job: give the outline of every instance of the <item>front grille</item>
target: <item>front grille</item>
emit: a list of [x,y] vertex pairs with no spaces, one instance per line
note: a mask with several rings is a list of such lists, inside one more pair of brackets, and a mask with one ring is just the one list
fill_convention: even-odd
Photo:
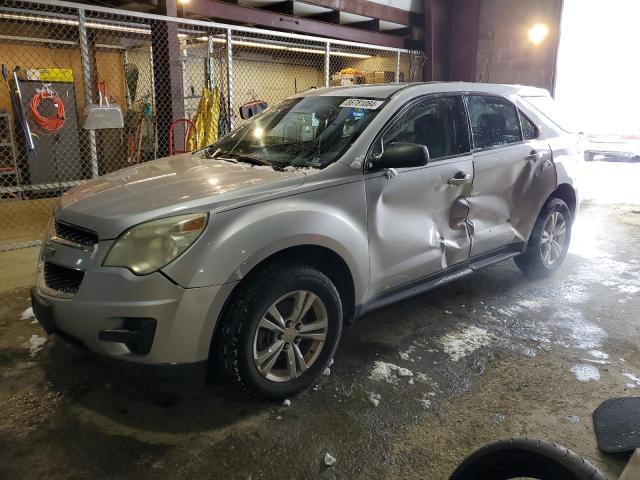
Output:
[[64,223],[56,219],[55,222],[55,234],[59,237],[78,244],[86,246],[92,246],[98,243],[98,235],[94,232]]
[[44,282],[46,286],[52,289],[69,294],[75,294],[78,290],[84,276],[84,272],[72,269],[48,262],[45,262],[43,269],[44,277]]

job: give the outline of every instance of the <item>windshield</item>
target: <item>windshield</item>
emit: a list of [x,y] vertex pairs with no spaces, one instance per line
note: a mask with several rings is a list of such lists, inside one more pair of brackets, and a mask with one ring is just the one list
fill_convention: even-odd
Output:
[[325,96],[313,96],[286,100],[256,116],[209,147],[208,155],[215,158],[229,158],[252,163],[268,165],[278,170],[288,166],[299,167],[322,168],[337,160],[343,153],[357,138],[380,110],[385,101],[372,99]]

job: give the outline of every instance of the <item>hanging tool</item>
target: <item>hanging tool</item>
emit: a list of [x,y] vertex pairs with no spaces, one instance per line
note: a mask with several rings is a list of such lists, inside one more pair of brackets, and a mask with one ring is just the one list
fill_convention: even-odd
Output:
[[28,152],[33,152],[35,148],[29,125],[24,115],[22,105],[22,98],[17,73],[20,69],[19,65],[15,67],[13,73],[13,78],[15,85],[15,90],[11,88],[8,78],[8,70],[5,64],[2,64],[1,71],[9,92],[10,97],[16,120],[20,127],[23,133]]
[[98,129],[121,128],[125,127],[122,112],[117,105],[109,104],[107,87],[105,81],[98,81],[99,105],[94,105],[90,104],[85,108],[86,116],[85,122],[82,128],[93,130]]

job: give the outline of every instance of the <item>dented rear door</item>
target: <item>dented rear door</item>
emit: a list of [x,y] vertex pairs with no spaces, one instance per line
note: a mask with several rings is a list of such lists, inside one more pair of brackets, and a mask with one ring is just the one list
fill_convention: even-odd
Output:
[[474,182],[468,198],[469,208],[468,222],[472,239],[471,257],[487,253],[508,245],[526,241],[541,204],[556,179],[549,147],[545,142],[532,138],[524,138],[517,108],[507,99],[485,95],[470,95],[466,97],[474,147]]
[[399,141],[425,144],[432,155],[429,164],[423,167],[365,173],[365,180],[370,257],[371,294],[375,295],[396,287],[441,271],[468,259],[470,240],[466,224],[468,209],[466,198],[473,180],[473,158],[470,151],[463,106],[461,97],[447,97],[427,98],[407,108],[383,135],[383,145]]

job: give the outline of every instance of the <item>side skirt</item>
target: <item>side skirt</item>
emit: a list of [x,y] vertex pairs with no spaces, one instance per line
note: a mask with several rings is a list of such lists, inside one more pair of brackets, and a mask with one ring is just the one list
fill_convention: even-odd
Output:
[[440,286],[468,275],[480,269],[517,256],[526,250],[526,242],[520,242],[480,255],[436,273],[398,287],[374,297],[367,302],[356,307],[356,318],[370,312],[389,305],[424,293]]

